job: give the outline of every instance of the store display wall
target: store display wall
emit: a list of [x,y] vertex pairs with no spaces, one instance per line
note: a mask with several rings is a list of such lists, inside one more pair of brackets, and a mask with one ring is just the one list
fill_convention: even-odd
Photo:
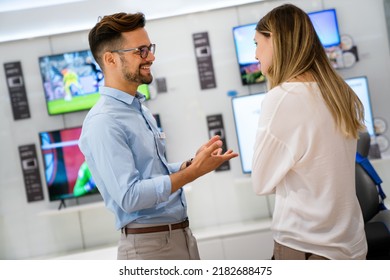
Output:
[[[26,259],[65,254],[69,252],[115,244],[120,234],[114,230],[114,217],[102,205],[71,211],[72,205],[57,212],[58,202],[49,202],[44,178],[42,158],[39,149],[38,132],[78,126],[82,124],[86,111],[50,117],[47,112],[37,57],[88,48],[87,30],[78,32],[0,43],[0,64],[21,61],[31,118],[14,121],[4,71],[0,66],[0,259]],[[156,60],[152,68],[155,78],[166,78],[167,93],[159,93],[146,103],[153,113],[159,114],[162,126],[167,137],[167,156],[169,161],[183,161],[191,158],[199,146],[209,139],[206,116],[219,114],[223,117],[227,147],[238,151],[231,102],[226,92],[234,90],[240,95],[266,91],[266,84],[243,86],[239,75],[232,33],[232,28],[237,25],[256,22],[272,8],[287,1],[267,1],[257,3],[148,21],[146,26],[152,42],[156,44]],[[309,12],[329,8],[336,8],[341,34],[351,35],[359,52],[359,60],[353,67],[339,70],[344,78],[366,75],[369,80],[374,115],[390,122],[390,98],[388,94],[390,87],[390,55],[383,4],[383,0],[318,0],[314,1],[295,0],[290,1]],[[249,176],[242,173],[240,161],[237,157],[230,162],[230,170],[210,173],[185,187],[189,207],[188,211],[192,227],[197,229],[246,221],[260,220],[271,216],[272,198],[256,197],[252,191]],[[27,203],[23,177],[17,147],[27,144],[36,144],[44,196],[44,200]],[[192,35],[201,32],[208,32],[216,81],[216,88],[201,90],[199,80]],[[93,201],[81,201],[82,207]],[[44,28],[44,16],[42,16],[42,27]],[[387,131],[385,135],[390,139],[390,135]]]

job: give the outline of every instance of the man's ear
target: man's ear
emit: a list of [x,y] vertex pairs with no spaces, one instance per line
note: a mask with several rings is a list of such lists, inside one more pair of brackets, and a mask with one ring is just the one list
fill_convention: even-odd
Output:
[[105,52],[103,55],[103,59],[104,65],[106,65],[108,67],[114,66],[117,62],[117,59],[115,55],[111,52]]

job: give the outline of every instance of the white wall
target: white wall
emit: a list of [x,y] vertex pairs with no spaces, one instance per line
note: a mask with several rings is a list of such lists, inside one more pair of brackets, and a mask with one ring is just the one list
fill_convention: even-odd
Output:
[[[17,146],[33,143],[39,148],[38,132],[81,125],[86,111],[59,116],[47,116],[38,64],[38,56],[88,48],[87,30],[71,33],[0,43],[0,63],[21,61],[31,113],[31,119],[17,121],[13,120],[3,66],[0,69],[0,209],[0,259],[22,259],[61,254],[81,249],[117,243],[118,234],[114,229],[113,215],[102,207],[98,207],[81,211],[64,211],[56,215],[49,211],[58,208],[58,203],[49,202],[46,189],[44,201],[27,203]],[[165,77],[169,88],[167,93],[157,95],[156,99],[149,101],[147,105],[154,113],[159,113],[167,138],[167,153],[169,161],[180,161],[190,158],[196,150],[208,137],[206,115],[223,114],[228,147],[238,151],[230,100],[226,93],[230,90],[236,90],[241,95],[265,90],[265,85],[241,86],[232,36],[232,26],[255,22],[272,8],[287,1],[268,1],[148,21],[147,28],[151,40],[157,44],[156,60],[153,66],[154,77]],[[344,78],[367,74],[371,89],[374,115],[390,121],[389,98],[386,90],[390,88],[390,61],[387,34],[382,0],[318,0],[312,1],[296,0],[291,2],[308,11],[334,7],[337,11],[341,33],[351,35],[359,49],[360,60],[354,67],[339,71]],[[270,217],[267,198],[254,196],[250,184],[250,177],[242,174],[239,159],[233,159],[231,163],[231,171],[211,173],[187,186],[186,191],[189,207],[188,211],[192,227],[196,229]],[[209,34],[217,85],[216,89],[200,90],[191,34],[204,31]],[[44,186],[42,159],[37,149],[42,176]],[[43,18],[42,29],[46,25]]]

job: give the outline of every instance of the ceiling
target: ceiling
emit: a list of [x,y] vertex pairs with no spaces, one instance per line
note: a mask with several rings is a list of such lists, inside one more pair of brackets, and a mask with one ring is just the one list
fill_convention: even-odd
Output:
[[[0,13],[14,11],[46,7],[52,6],[69,4],[79,2],[94,2],[94,0],[0,0]],[[164,6],[168,6],[175,7],[179,9],[190,9],[197,10],[202,9],[207,6],[222,7],[227,7],[235,5],[243,4],[257,1],[239,0],[212,0],[214,1],[206,0],[167,0],[164,2]],[[147,8],[148,10],[152,7],[154,11],[159,11],[162,7],[162,2],[158,0],[131,1],[121,0],[122,4],[126,2],[132,6],[143,9]],[[106,1],[107,5],[109,5],[111,1]]]
[[0,0],[0,13],[2,12],[6,12],[20,10],[35,8],[50,6],[62,4],[69,4],[69,3],[85,1],[86,0]]
[[210,10],[241,5],[255,2],[268,1],[272,0],[164,0],[166,1],[158,0],[0,0],[0,43],[10,41],[64,33],[85,30],[95,23],[97,18],[102,15],[113,13],[120,11],[126,11],[130,12],[141,11],[145,14],[148,20],[181,15]]

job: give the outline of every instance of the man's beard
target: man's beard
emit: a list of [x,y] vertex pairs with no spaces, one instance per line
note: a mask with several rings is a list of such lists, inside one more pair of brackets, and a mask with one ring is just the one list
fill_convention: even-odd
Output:
[[[151,74],[146,76],[141,75],[139,70],[135,73],[131,73],[127,71],[127,69],[124,64],[124,67],[122,68],[122,72],[124,79],[130,83],[146,84],[150,84],[152,82],[153,78],[153,77]],[[139,66],[142,67],[142,66],[143,65]]]

